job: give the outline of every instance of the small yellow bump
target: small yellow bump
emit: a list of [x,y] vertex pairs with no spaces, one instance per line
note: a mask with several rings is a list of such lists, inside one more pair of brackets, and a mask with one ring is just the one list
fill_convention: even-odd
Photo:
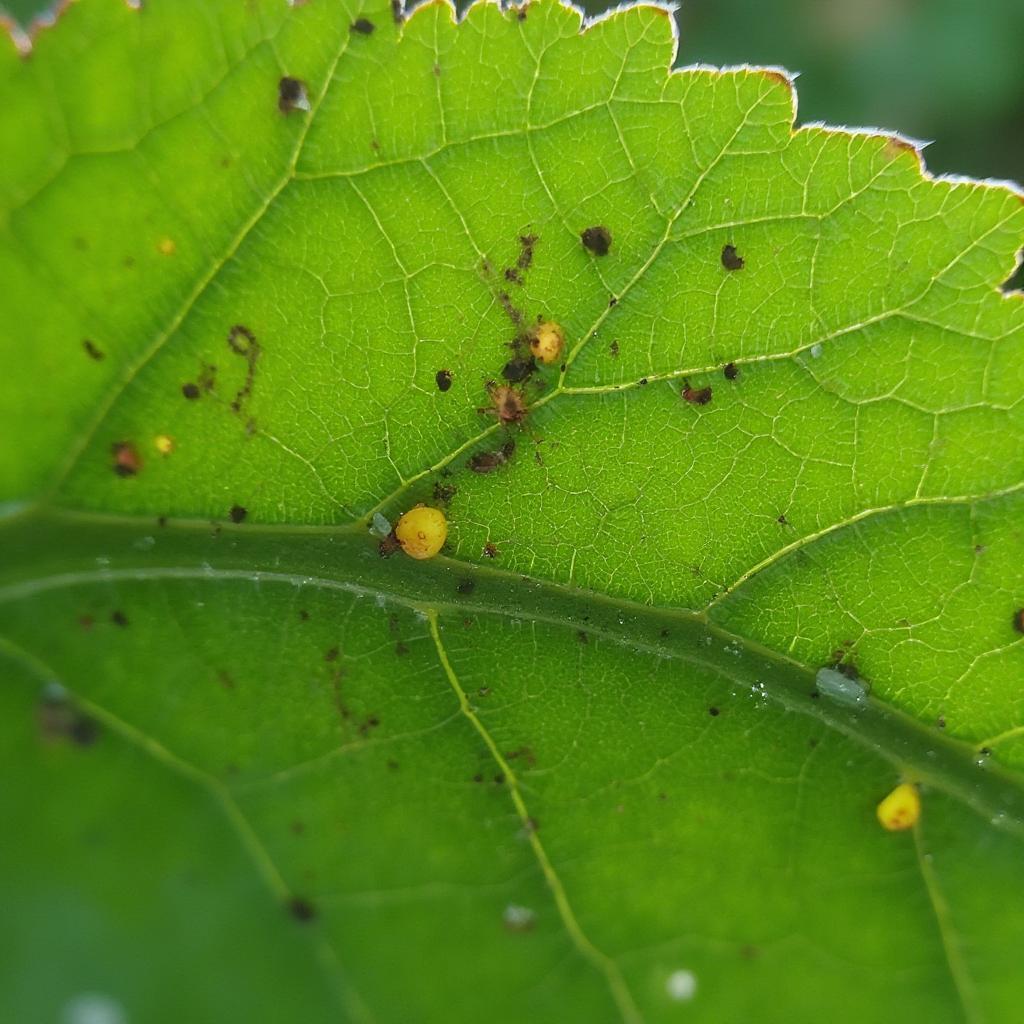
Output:
[[894,788],[877,806],[877,817],[882,826],[889,831],[902,831],[913,827],[920,817],[921,805],[917,787],[909,783],[902,783]]
[[411,557],[417,559],[429,559],[438,554],[447,539],[448,525],[444,513],[439,509],[418,504],[400,517],[394,531],[397,539],[404,552]]
[[530,334],[530,346],[533,356],[544,364],[551,364],[556,362],[560,359],[563,350],[565,337],[563,328],[557,323],[552,321],[544,321],[536,326]]
[[173,255],[176,251],[176,243],[170,238],[163,238],[158,244],[157,248],[160,253],[164,255]]
[[157,451],[164,456],[171,454],[175,448],[175,442],[171,436],[164,434],[154,437],[154,444]]

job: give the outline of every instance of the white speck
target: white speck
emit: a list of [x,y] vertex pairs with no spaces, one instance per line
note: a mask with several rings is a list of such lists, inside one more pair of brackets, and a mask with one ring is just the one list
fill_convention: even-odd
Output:
[[128,1019],[121,1005],[109,996],[96,993],[82,993],[73,997],[64,1005],[61,1018],[62,1024],[127,1024]]
[[103,569],[107,569],[110,565],[110,558],[100,556],[95,559],[96,564],[98,568]]
[[385,594],[381,593],[377,593],[375,596],[375,603],[376,607],[381,608],[385,608],[387,603],[387,598]]
[[155,543],[155,537],[151,536],[144,536],[133,541],[133,547],[137,550],[147,550],[153,547]]
[[390,535],[392,528],[388,519],[377,511],[372,517],[371,524],[369,529],[371,534],[384,539]]
[[531,929],[535,922],[535,912],[529,908],[514,904],[508,904],[503,913],[503,924],[511,931],[523,931]]
[[68,696],[67,691],[63,685],[56,681],[51,680],[44,685],[42,694],[45,701],[55,703],[65,700]]
[[821,357],[823,350],[821,343],[815,343],[810,349],[810,355],[816,359]]
[[670,974],[666,982],[666,990],[670,998],[676,1001],[683,1002],[691,1000],[696,993],[697,985],[697,978],[691,970],[679,969]]
[[834,668],[820,668],[816,676],[816,685],[819,692],[837,703],[855,707],[866,706],[867,696],[865,688],[858,680],[850,678]]

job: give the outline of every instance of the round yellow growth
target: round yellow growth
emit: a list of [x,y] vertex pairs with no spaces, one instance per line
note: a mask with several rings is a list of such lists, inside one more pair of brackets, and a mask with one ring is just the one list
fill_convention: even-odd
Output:
[[400,517],[395,528],[395,535],[403,551],[413,559],[429,559],[438,554],[447,539],[448,527],[446,517],[441,510],[418,504]]
[[544,364],[551,364],[557,362],[562,354],[565,338],[564,330],[558,323],[551,321],[546,321],[537,325],[530,334],[530,346],[533,356]]
[[158,244],[157,248],[160,253],[164,255],[173,255],[176,251],[176,243],[170,238],[163,238]]
[[175,442],[170,436],[161,434],[154,437],[154,445],[159,453],[166,456],[173,452],[175,447]]
[[913,827],[919,819],[921,808],[920,798],[917,787],[909,783],[901,783],[878,804],[877,811],[878,820],[884,828],[890,831],[902,831]]

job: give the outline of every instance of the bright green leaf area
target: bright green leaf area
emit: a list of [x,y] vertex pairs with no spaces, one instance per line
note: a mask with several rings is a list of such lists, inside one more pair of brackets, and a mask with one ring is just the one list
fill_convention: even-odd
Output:
[[[517,10],[476,3],[458,25],[447,3],[430,2],[403,21],[386,4],[247,2],[81,0],[35,38],[31,55],[1,51],[0,419],[0,635],[4,840],[0,845],[0,1018],[21,1021],[225,1022],[847,1022],[1015,1022],[1024,994],[1018,948],[1024,929],[1024,633],[1024,301],[1004,290],[1024,234],[1023,197],[1006,186],[931,179],[902,139],[794,124],[794,92],[783,73],[755,69],[674,71],[671,17],[657,7],[631,7],[583,28],[577,12],[547,0]],[[565,358],[516,385],[528,410],[521,423],[500,423],[490,394],[519,338],[541,317],[565,327]],[[381,555],[368,525],[420,502],[445,505],[450,542],[433,562]],[[922,818],[906,832],[883,831],[874,808],[900,780],[920,785]],[[870,688],[869,700],[846,705],[815,685],[818,668],[840,662]],[[587,250],[580,232],[601,224],[613,240],[606,256]],[[300,80],[295,103],[279,105],[282,77]],[[497,452],[490,473],[470,470],[472,457]]]

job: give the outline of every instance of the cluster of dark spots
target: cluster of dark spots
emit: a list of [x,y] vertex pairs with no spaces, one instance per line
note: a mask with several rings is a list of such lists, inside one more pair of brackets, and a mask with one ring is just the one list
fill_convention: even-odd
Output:
[[524,320],[524,314],[514,304],[506,291],[499,291],[497,297],[504,311],[511,321],[516,327],[520,327]]
[[638,384],[641,386],[646,386],[648,383],[648,379],[649,378],[645,377],[639,380]]
[[618,358],[620,350],[619,344],[617,340],[613,340],[610,345],[610,353],[613,358]]
[[841,649],[837,649],[832,654],[832,663],[829,667],[851,680],[858,681],[863,681],[857,667],[853,661],[848,658],[845,650]]
[[723,374],[726,380],[734,381],[739,375],[739,370],[734,362],[728,362],[723,369]]
[[452,371],[445,369],[439,369],[435,375],[435,380],[438,390],[442,392],[446,392],[451,388],[453,377]]
[[116,475],[120,477],[133,477],[142,469],[143,463],[135,443],[128,441],[118,441],[111,444],[111,453],[113,461],[112,467]]
[[359,727],[358,731],[361,736],[366,737],[372,729],[377,728],[380,724],[379,718],[376,716],[369,716]]
[[432,494],[434,505],[448,507],[456,494],[458,489],[455,485],[443,483],[439,481],[435,483]]
[[516,760],[521,758],[528,767],[534,767],[536,763],[536,759],[530,747],[526,746],[522,746],[514,750],[507,752],[505,755],[506,760]]
[[[515,264],[504,269],[504,277],[506,281],[520,286],[524,285],[524,276],[531,266],[534,258],[534,250],[538,237],[532,234],[528,234],[519,236],[520,249]],[[516,311],[519,317],[517,323],[523,318],[520,312]]]
[[129,620],[123,611],[116,609],[111,613],[110,621],[115,625],[121,628],[127,628],[129,624]]
[[400,657],[408,655],[411,649],[402,641],[398,641],[395,646],[395,654]]
[[324,653],[324,661],[330,663],[338,660],[340,651],[338,646],[333,646]]
[[708,709],[709,716],[716,717],[720,714],[720,709],[716,706],[710,706]]
[[738,255],[736,248],[731,244],[725,244],[721,252],[721,263],[726,270],[733,271],[739,270],[743,268],[745,264],[744,259]]
[[471,594],[475,589],[475,582],[470,579],[463,579],[457,585],[457,592],[466,595]]
[[280,79],[278,87],[278,108],[280,112],[287,115],[294,110],[309,110],[309,102],[305,84],[299,79],[285,76]]
[[1024,608],[1021,608],[1014,613],[1013,620],[1013,626],[1017,632],[1024,633]]
[[182,385],[181,390],[184,397],[189,400],[197,400],[200,396],[200,389],[196,383],[192,382],[188,382]]
[[105,353],[91,340],[87,338],[82,340],[82,346],[89,358],[95,361],[102,361],[105,357]]
[[578,630],[577,633],[577,639],[580,643],[585,644],[589,643],[589,637],[585,630]]
[[98,738],[100,729],[96,720],[79,709],[63,691],[53,693],[45,692],[41,698],[38,706],[37,717],[39,732],[43,739],[51,741],[65,740],[81,747],[91,746]]
[[488,394],[492,404],[488,407],[477,408],[478,414],[495,416],[504,426],[521,423],[526,418],[528,411],[526,400],[522,392],[516,388],[506,385],[493,385],[488,388]]
[[485,545],[482,552],[483,556],[492,559],[497,557],[499,553],[497,546],[492,542],[488,541]]
[[475,624],[473,619],[469,617],[464,617],[462,620],[462,624],[464,628],[472,628]]
[[243,325],[237,324],[230,329],[227,340],[228,345],[232,352],[246,359],[247,363],[246,376],[242,386],[236,394],[231,403],[231,408],[236,413],[240,412],[243,403],[251,394],[254,382],[256,366],[260,353],[260,346],[251,330]]
[[296,896],[292,898],[288,904],[288,910],[292,917],[298,921],[305,923],[311,921],[316,917],[316,910],[313,904],[304,898]]
[[615,307],[619,301],[617,297],[613,295],[609,299],[608,305],[610,309],[611,308]]
[[529,378],[537,368],[535,358],[531,356],[517,356],[506,363],[501,372],[501,376],[510,383],[519,383]]
[[244,521],[248,513],[246,508],[237,504],[233,504],[229,511],[229,518],[231,519],[232,523],[239,524]]
[[610,250],[612,243],[612,237],[607,227],[600,225],[585,228],[581,233],[581,241],[586,249],[598,256],[606,256]]
[[479,474],[487,474],[493,472],[509,461],[514,454],[516,449],[515,440],[509,439],[498,450],[477,453],[468,460],[467,465],[470,470]]
[[374,32],[375,26],[373,22],[364,17],[360,17],[351,24],[350,29],[351,32],[369,36]]
[[689,383],[688,379],[684,378],[683,383],[683,388],[681,392],[681,397],[688,403],[700,406],[708,404],[712,400],[713,390],[711,386],[707,386],[700,388],[693,388]]
[[220,684],[225,690],[235,690],[235,682],[232,676],[227,671],[222,669],[217,671],[217,677]]

